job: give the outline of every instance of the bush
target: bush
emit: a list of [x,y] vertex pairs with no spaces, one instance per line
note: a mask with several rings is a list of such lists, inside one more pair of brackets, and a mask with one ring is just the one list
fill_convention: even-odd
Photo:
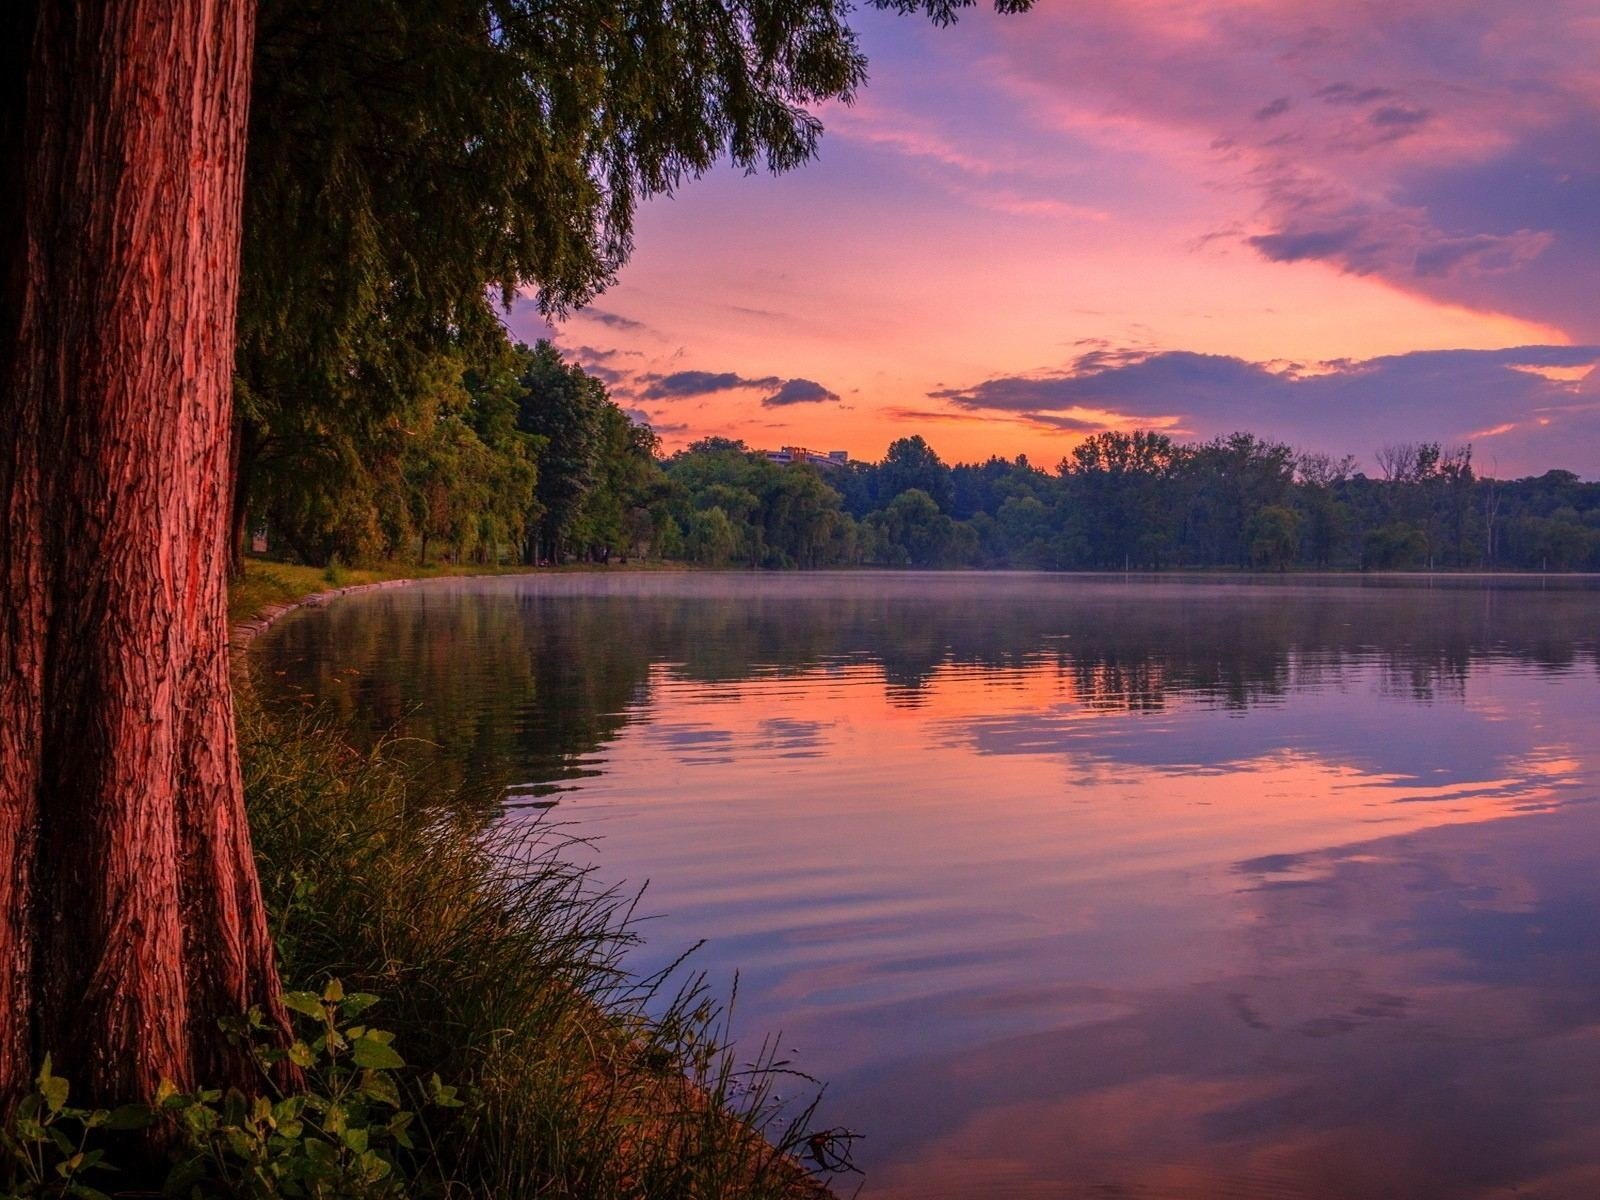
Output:
[[[49,1057],[0,1137],[5,1153],[5,1194],[9,1197],[71,1197],[98,1200],[105,1195],[91,1183],[116,1172],[114,1135],[163,1127],[159,1142],[169,1147],[171,1162],[161,1187],[164,1195],[270,1200],[273,1196],[381,1200],[409,1195],[405,1166],[414,1156],[412,1100],[440,1110],[463,1107],[455,1089],[442,1084],[436,1075],[421,1080],[392,1047],[393,1034],[356,1021],[379,998],[368,994],[346,995],[339,981],[330,981],[319,994],[293,992],[284,997],[300,1028],[287,1050],[271,1046],[257,1012],[242,1019],[230,1035],[250,1040],[261,1071],[261,1093],[250,1097],[235,1089],[185,1092],[164,1081],[152,1105],[127,1105],[107,1111],[71,1107],[69,1081],[53,1074]],[[272,1082],[286,1059],[303,1085],[284,1093]]]

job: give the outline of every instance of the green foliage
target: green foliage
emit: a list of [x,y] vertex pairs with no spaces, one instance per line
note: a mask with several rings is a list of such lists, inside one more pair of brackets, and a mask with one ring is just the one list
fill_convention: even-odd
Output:
[[423,377],[427,384],[376,447],[363,456],[352,442],[324,471],[289,471],[289,465],[268,461],[259,475],[271,497],[265,511],[272,534],[304,561],[330,564],[329,582],[340,572],[336,563],[412,558],[423,566],[441,552],[454,562],[586,558],[658,553],[664,538],[664,485],[653,432],[635,424],[612,402],[601,384],[564,360],[547,342],[535,348],[507,347],[465,370],[459,357],[438,357]]
[[895,496],[884,509],[869,516],[867,522],[876,537],[877,554],[888,562],[921,567],[937,566],[946,561],[956,534],[955,521],[940,511],[935,499],[921,489],[912,488]]
[[702,565],[718,567],[725,566],[731,561],[739,546],[739,536],[723,508],[713,507],[697,510],[690,514],[687,529],[683,539],[685,553],[691,561]]
[[8,1123],[0,1128],[0,1145],[5,1155],[3,1174],[5,1197],[77,1197],[81,1200],[104,1200],[104,1193],[95,1186],[117,1170],[105,1160],[105,1150],[94,1143],[109,1133],[145,1128],[152,1120],[151,1110],[137,1105],[112,1110],[86,1109],[69,1106],[70,1088],[67,1080],[53,1073],[50,1055],[46,1055],[32,1090],[20,1100]]
[[1380,570],[1401,569],[1415,566],[1422,560],[1428,549],[1427,539],[1421,530],[1405,522],[1393,521],[1367,532],[1362,539],[1362,567]]
[[1250,516],[1244,531],[1244,540],[1248,546],[1251,565],[1262,569],[1285,570],[1294,559],[1299,541],[1300,514],[1278,504],[1261,507]]
[[604,425],[603,413],[609,402],[602,384],[574,364],[567,364],[549,341],[540,341],[534,348],[518,347],[517,428],[542,439],[537,495],[541,511],[538,538],[539,558],[558,559],[581,508],[599,479],[599,462]]
[[[588,0],[555,6],[523,0],[348,0],[262,0],[257,23],[245,187],[236,389],[242,494],[310,562],[336,551],[353,562],[407,532],[392,524],[362,522],[371,506],[342,504],[352,493],[329,485],[379,466],[366,491],[384,492],[408,431],[418,431],[416,404],[439,357],[492,357],[504,341],[493,300],[508,304],[527,287],[547,313],[585,303],[611,282],[631,252],[636,206],[727,160],[746,170],[787,171],[814,156],[822,128],[810,108],[851,98],[866,74],[844,0],[749,5],[726,0],[699,0],[667,9],[630,0]],[[945,25],[971,0],[878,0],[878,7],[924,14]],[[1027,7],[1021,0],[999,0],[1002,12]]]
[[1600,567],[1600,489],[1564,472],[1509,483],[1476,477],[1469,447],[1447,450],[1434,443],[1383,448],[1383,480],[1357,473],[1353,460],[1294,454],[1289,447],[1244,433],[1183,445],[1162,433],[1109,431],[1087,437],[1048,475],[1022,457],[949,467],[920,436],[897,440],[878,464],[781,464],[728,438],[706,438],[661,462],[658,438],[615,404],[602,383],[543,343],[509,348],[464,371],[458,358],[437,359],[411,427],[389,455],[371,455],[340,477],[306,477],[277,496],[278,529],[308,561],[447,552],[453,561],[608,562],[613,557],[680,557],[701,565],[800,568],[863,564],[882,566],[1142,569],[1228,567],[1285,570],[1294,565],[1386,568],[1508,566],[1558,570]]
[[[69,1107],[69,1082],[53,1073],[47,1056],[31,1093],[23,1099],[0,1136],[6,1155],[6,1197],[70,1197],[99,1200],[104,1194],[89,1182],[117,1173],[115,1159],[118,1133],[159,1127],[171,1158],[162,1189],[164,1195],[270,1200],[280,1197],[385,1199],[409,1195],[404,1166],[417,1149],[412,1134],[418,1115],[405,1106],[412,1101],[441,1110],[463,1108],[464,1100],[435,1074],[419,1078],[392,1047],[393,1034],[364,1023],[360,1016],[379,999],[366,993],[346,994],[337,979],[318,992],[290,992],[284,1002],[295,1015],[296,1037],[288,1048],[274,1047],[257,1011],[228,1028],[227,1035],[248,1040],[262,1070],[260,1094],[248,1095],[236,1089],[183,1091],[164,1081],[150,1105],[129,1104],[110,1111]],[[285,1062],[292,1063],[305,1083],[285,1094],[271,1084]]]
[[167,1180],[167,1194],[191,1193],[268,1200],[274,1197],[399,1197],[408,1194],[403,1165],[415,1147],[411,1131],[418,1116],[405,1105],[408,1094],[442,1108],[460,1108],[462,1101],[434,1075],[422,1080],[408,1077],[405,1062],[392,1047],[393,1034],[365,1024],[361,1015],[378,1001],[374,994],[346,994],[339,980],[332,980],[319,992],[290,992],[284,999],[296,1022],[296,1037],[287,1049],[266,1042],[259,1013],[250,1014],[232,1033],[251,1040],[267,1086],[285,1060],[304,1074],[304,1088],[249,1097],[236,1090],[184,1092],[165,1084],[156,1097],[156,1114],[177,1126],[183,1149]]
[[1111,431],[1091,436],[1077,446],[1059,469],[1072,499],[1092,515],[1085,523],[1088,534],[1088,565],[1116,568],[1132,565],[1155,568],[1170,564],[1177,555],[1178,510],[1175,488],[1185,459],[1185,451],[1164,434],[1147,431]]
[[722,566],[735,558],[751,566],[811,568],[848,561],[855,543],[851,520],[841,509],[841,495],[809,464],[781,465],[726,439],[707,439],[670,458],[665,467],[675,516],[684,532],[685,548],[692,561]]
[[875,473],[874,494],[880,505],[887,505],[897,497],[915,489],[932,499],[941,512],[948,510],[953,496],[953,488],[950,470],[919,434],[896,441],[890,445]]
[[656,460],[658,441],[650,428],[638,425],[610,399],[602,382],[564,360],[551,342],[541,341],[532,348],[520,345],[511,352],[517,371],[513,388],[516,426],[538,446],[535,511],[530,512],[528,559],[560,563],[572,555],[591,560],[607,561],[613,553],[647,555],[660,537],[658,512],[665,481]]

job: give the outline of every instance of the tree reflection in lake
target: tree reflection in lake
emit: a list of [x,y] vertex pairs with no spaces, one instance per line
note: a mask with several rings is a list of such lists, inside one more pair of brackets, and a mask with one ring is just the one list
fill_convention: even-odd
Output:
[[560,786],[560,817],[601,838],[595,855],[605,878],[652,881],[647,966],[706,936],[702,963],[724,982],[739,968],[742,1029],[782,1028],[804,1064],[833,1080],[828,1116],[868,1128],[869,1196],[1282,1195],[1577,1195],[1600,1181],[1600,1040],[1600,879],[1588,864],[1600,837],[1594,724],[1600,716],[1599,595],[1585,580],[1222,583],[1021,576],[671,574],[540,577],[436,584],[354,599],[286,619],[263,648],[283,695],[325,698],[360,732],[414,734],[441,790],[491,814],[508,785]]

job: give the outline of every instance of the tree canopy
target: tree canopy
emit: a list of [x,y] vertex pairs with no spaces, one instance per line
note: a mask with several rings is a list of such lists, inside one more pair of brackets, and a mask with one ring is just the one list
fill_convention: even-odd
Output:
[[424,401],[427,424],[388,455],[374,454],[331,473],[313,489],[323,502],[309,506],[295,487],[286,490],[267,518],[284,545],[311,561],[448,554],[459,560],[604,561],[614,556],[680,559],[704,565],[791,568],[849,565],[1065,569],[1511,567],[1561,569],[1600,565],[1600,487],[1560,471],[1516,481],[1481,479],[1473,471],[1470,448],[1426,444],[1380,447],[1374,458],[1392,464],[1386,478],[1362,475],[1351,460],[1295,452],[1287,445],[1242,432],[1190,444],[1150,430],[1090,435],[1049,472],[1020,457],[948,465],[920,435],[896,440],[879,461],[839,464],[781,463],[739,441],[711,436],[663,458],[657,437],[616,403],[602,382],[545,342],[508,349],[491,368],[460,372],[459,360],[440,360]]
[[[636,206],[725,160],[748,171],[790,169],[813,157],[823,128],[811,109],[827,100],[851,101],[867,74],[843,0],[796,0],[753,4],[722,0],[588,0],[552,5],[520,0],[357,0],[261,0],[248,148],[238,342],[235,540],[260,470],[297,474],[307,462],[342,456],[417,416],[408,405],[437,354],[492,354],[503,334],[494,308],[529,288],[547,313],[585,303],[612,281],[631,250]],[[948,24],[976,0],[875,0],[875,6]],[[1000,12],[1023,11],[1030,0],[997,0]]]

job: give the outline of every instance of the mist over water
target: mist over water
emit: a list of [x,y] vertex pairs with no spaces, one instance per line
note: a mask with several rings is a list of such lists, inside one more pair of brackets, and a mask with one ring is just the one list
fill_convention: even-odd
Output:
[[445,581],[348,599],[286,618],[262,643],[276,699],[331,704],[362,737],[405,732],[441,791],[495,819],[560,821],[587,838],[601,879],[648,886],[644,969],[705,938],[695,960],[723,987],[740,973],[736,1027],[753,1040],[778,1029],[800,1065],[830,1081],[822,1118],[861,1130],[867,1197],[1114,1196],[1577,1196],[1600,1190],[1600,689],[1600,590],[1587,579],[1217,581],[1021,575],[636,573]]

